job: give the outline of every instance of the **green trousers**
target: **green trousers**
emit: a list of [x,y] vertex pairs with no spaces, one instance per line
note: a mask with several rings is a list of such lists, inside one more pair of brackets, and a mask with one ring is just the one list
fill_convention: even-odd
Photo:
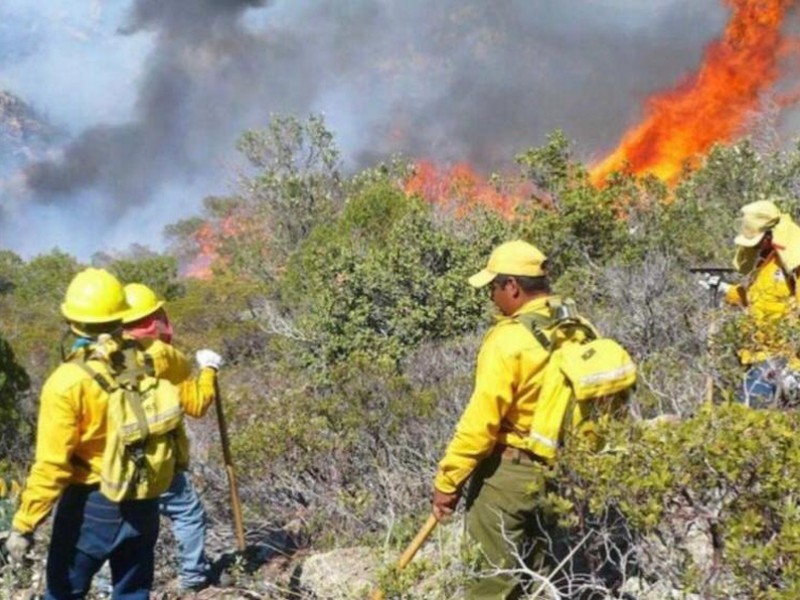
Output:
[[[506,459],[494,454],[483,461],[473,475],[468,488],[466,508],[466,526],[469,537],[478,543],[489,564],[486,569],[520,567],[515,551],[524,558],[526,565],[535,572],[547,576],[558,562],[558,546],[563,542],[554,518],[536,509],[534,501],[535,494],[545,494],[547,468],[526,458],[519,461]],[[510,574],[500,574],[479,579],[467,591],[468,600],[502,600],[518,598],[523,594],[523,581]]]

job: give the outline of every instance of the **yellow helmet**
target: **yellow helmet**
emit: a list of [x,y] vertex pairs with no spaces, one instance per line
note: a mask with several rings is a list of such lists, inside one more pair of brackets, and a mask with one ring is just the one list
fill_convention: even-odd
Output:
[[123,318],[123,324],[129,324],[135,322],[152,314],[161,308],[164,304],[164,300],[159,300],[154,291],[146,285],[139,283],[132,283],[124,286],[124,293],[130,309]]
[[61,305],[61,313],[68,320],[77,323],[95,324],[112,322],[121,320],[128,309],[122,284],[114,275],[102,269],[88,268],[76,275],[68,286],[64,301]]

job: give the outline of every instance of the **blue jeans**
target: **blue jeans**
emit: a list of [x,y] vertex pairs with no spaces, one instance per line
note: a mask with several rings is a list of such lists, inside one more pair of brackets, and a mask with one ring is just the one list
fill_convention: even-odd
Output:
[[126,501],[121,503],[111,502],[98,491],[97,486],[71,485],[63,493],[56,510],[47,562],[47,588],[44,600],[83,599],[88,592],[94,575],[105,561],[109,561],[114,582],[112,599],[117,600],[147,600],[153,583],[154,567],[154,548],[158,536],[159,522],[157,500]]
[[786,363],[786,359],[773,358],[751,365],[744,375],[743,389],[737,395],[737,400],[753,408],[763,408],[774,406],[778,398],[781,376]]
[[180,559],[179,576],[180,586],[186,588],[205,585],[209,580],[210,566],[204,552],[204,540],[207,521],[204,509],[197,493],[186,472],[177,472],[168,491],[161,495],[159,502],[160,513],[171,520],[174,535],[179,545]]

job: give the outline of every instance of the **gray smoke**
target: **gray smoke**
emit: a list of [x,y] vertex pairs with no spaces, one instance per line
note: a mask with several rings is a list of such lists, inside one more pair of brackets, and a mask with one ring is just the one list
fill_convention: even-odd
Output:
[[671,86],[682,74],[698,66],[704,45],[721,32],[727,16],[719,0],[505,0],[491,3],[478,0],[383,0],[273,0],[135,0],[119,30],[119,36],[153,36],[153,45],[139,80],[132,118],[123,124],[96,123],[79,134],[56,156],[27,166],[27,188],[38,205],[75,207],[87,201],[105,218],[120,218],[156,204],[170,207],[152,217],[163,225],[198,208],[203,193],[218,192],[225,182],[224,163],[232,161],[234,140],[244,128],[264,126],[273,112],[301,116],[323,111],[350,168],[359,168],[396,153],[445,162],[465,160],[486,171],[510,165],[515,153],[542,142],[555,127],[564,129],[587,159],[597,158],[614,145],[625,128],[638,118],[641,101],[654,91]]

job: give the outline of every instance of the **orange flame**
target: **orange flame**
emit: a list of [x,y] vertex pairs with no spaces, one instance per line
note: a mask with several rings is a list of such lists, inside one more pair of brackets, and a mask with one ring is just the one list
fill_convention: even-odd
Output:
[[704,61],[698,72],[688,77],[674,89],[654,95],[647,102],[645,120],[625,133],[617,149],[593,168],[590,173],[592,183],[601,186],[611,172],[621,169],[627,164],[633,174],[652,174],[667,182],[675,182],[685,163],[695,161],[716,143],[730,141],[741,132],[748,118],[758,107],[761,94],[777,82],[780,75],[778,64],[779,53],[789,48],[779,31],[793,0],[724,0],[734,11],[722,37],[706,47]]
[[428,161],[418,161],[415,165],[414,171],[405,184],[405,192],[410,195],[419,195],[428,202],[435,205],[453,207],[457,215],[463,215],[480,206],[494,211],[507,218],[511,218],[516,208],[524,198],[531,195],[523,183],[507,190],[483,180],[467,163],[458,163],[447,169],[441,169]]
[[232,217],[227,217],[217,223],[207,222],[203,223],[193,235],[198,251],[185,270],[185,276],[189,278],[208,280],[212,278],[212,268],[215,262],[220,259],[219,250],[221,242],[225,237],[236,235],[243,229]]
[[185,276],[190,278],[207,280],[212,277],[212,272],[211,267],[214,261],[217,257],[218,239],[216,233],[211,223],[205,222],[194,234],[194,240],[198,247],[198,251],[185,271]]

